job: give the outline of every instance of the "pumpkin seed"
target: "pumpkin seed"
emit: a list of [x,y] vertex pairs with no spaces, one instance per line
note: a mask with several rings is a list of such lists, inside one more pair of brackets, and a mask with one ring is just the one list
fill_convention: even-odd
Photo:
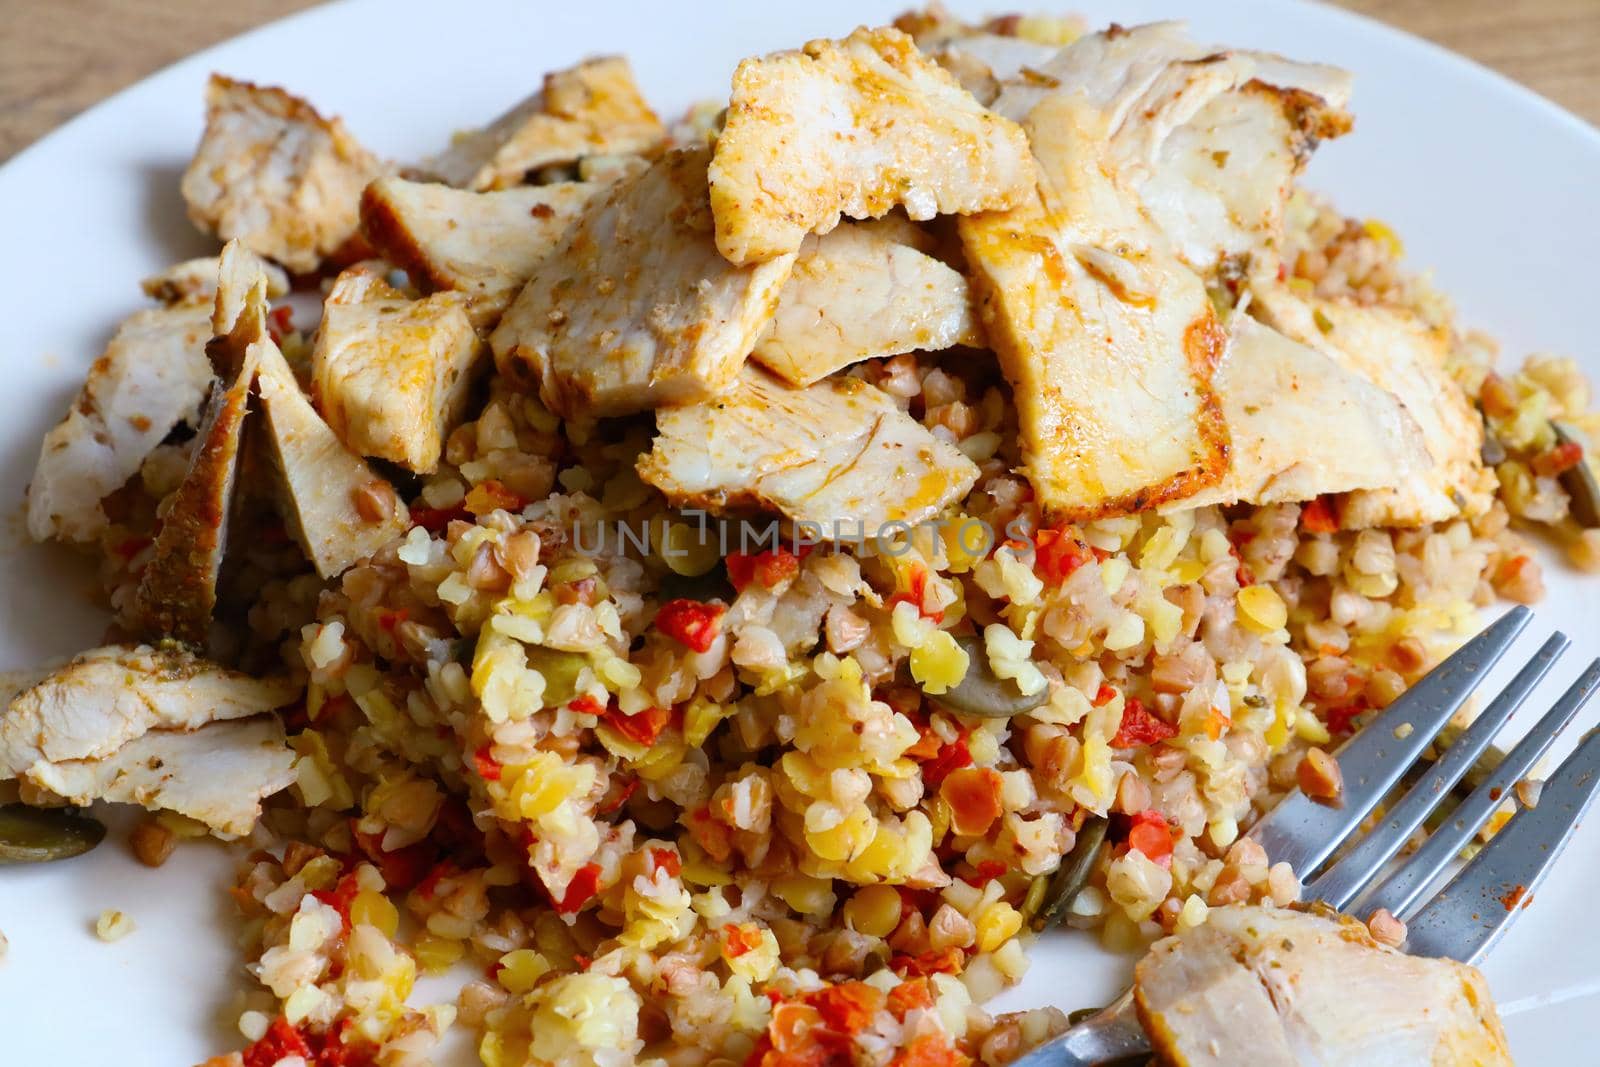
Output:
[[1576,429],[1564,423],[1552,419],[1551,426],[1559,443],[1577,445],[1585,450],[1578,463],[1559,475],[1560,484],[1570,497],[1570,514],[1583,528],[1600,528],[1600,485],[1588,461],[1587,447],[1583,437]]
[[1080,829],[1073,848],[1063,860],[1051,879],[1039,908],[1032,921],[1033,929],[1043,930],[1061,921],[1075,898],[1088,882],[1098,857],[1106,841],[1109,820],[1103,816],[1093,815],[1088,818]]
[[106,832],[104,825],[73,808],[39,808],[17,803],[0,806],[0,864],[45,862],[72,857],[93,849],[104,837]]
[[1033,693],[1023,693],[1014,680],[997,678],[990,666],[983,639],[976,637],[957,637],[956,642],[968,656],[969,664],[963,680],[945,693],[932,698],[935,702],[960,714],[988,718],[1008,718],[1031,711],[1046,703],[1050,694],[1048,684]]

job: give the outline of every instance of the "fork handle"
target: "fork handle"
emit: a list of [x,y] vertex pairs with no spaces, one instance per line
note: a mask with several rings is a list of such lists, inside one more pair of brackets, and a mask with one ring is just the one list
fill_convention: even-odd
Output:
[[1152,1050],[1149,1040],[1137,1017],[1131,988],[1122,994],[1110,1005],[1014,1062],[1011,1067],[1096,1067],[1136,1056],[1147,1056]]

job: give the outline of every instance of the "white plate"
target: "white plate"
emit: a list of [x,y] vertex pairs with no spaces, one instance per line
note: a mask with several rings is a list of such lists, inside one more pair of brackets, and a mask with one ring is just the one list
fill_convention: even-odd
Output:
[[[0,391],[0,501],[19,501],[43,431],[58,417],[114,325],[142,303],[136,280],[179,258],[213,248],[184,219],[176,181],[201,129],[203,80],[211,69],[283,86],[344,117],[361,141],[392,158],[411,159],[441,147],[452,129],[477,124],[535,87],[542,73],[598,51],[628,54],[649,97],[668,116],[696,98],[723,95],[737,59],[890,17],[910,0],[809,0],[794,4],[638,2],[441,4],[347,0],[264,28],[176,65],[99,106],[0,168],[0,304],[7,377]],[[1357,132],[1319,152],[1309,179],[1353,214],[1385,218],[1405,236],[1413,263],[1432,266],[1470,324],[1492,330],[1515,358],[1534,348],[1574,353],[1600,379],[1593,250],[1600,247],[1600,135],[1591,127],[1503,79],[1439,49],[1339,11],[1282,0],[1237,0],[1200,6],[1175,0],[1078,3],[1096,21],[1136,22],[1187,13],[1198,36],[1341,64],[1357,73]],[[137,866],[118,839],[69,865],[0,869],[0,925],[11,942],[0,976],[0,1060],[15,1063],[185,1065],[240,1044],[219,1014],[242,980],[224,893],[232,862],[220,846],[185,848],[157,872]],[[1590,893],[1600,881],[1600,827],[1583,829],[1554,877],[1486,966],[1523,1064],[1557,1064],[1588,1043],[1600,1004],[1600,973],[1589,948]],[[95,644],[105,620],[89,599],[93,580],[69,553],[25,544],[16,518],[0,555],[0,669]],[[1007,1004],[1053,1002],[1072,1008],[1105,1001],[1126,967],[1079,936],[1060,936],[1036,948],[1033,973]],[[1534,629],[1566,628],[1579,646],[1543,693],[1554,693],[1600,645],[1600,588],[1551,565],[1549,595]],[[128,911],[140,929],[113,946],[94,940],[91,922],[107,906]],[[949,5],[977,16],[989,5],[973,0]]]

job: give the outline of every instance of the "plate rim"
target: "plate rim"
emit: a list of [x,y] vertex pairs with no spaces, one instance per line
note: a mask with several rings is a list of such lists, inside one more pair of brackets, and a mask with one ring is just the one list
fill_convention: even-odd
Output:
[[[1504,101],[1507,108],[1542,128],[1543,135],[1561,139],[1581,151],[1585,157],[1600,157],[1600,128],[1507,76],[1443,46],[1369,16],[1316,0],[1248,0],[1228,5],[1244,16],[1252,9],[1272,8],[1285,20],[1308,15],[1307,36],[1313,38],[1318,25],[1343,27],[1398,53],[1406,51]],[[276,34],[314,32],[317,20],[347,20],[352,9],[377,8],[383,0],[337,0],[278,18],[174,60],[83,110],[0,163],[0,188],[11,182],[35,183],[42,168],[36,161],[76,138],[79,151],[94,143],[83,136],[85,128],[104,120],[104,113],[127,105],[128,99],[154,82],[185,77],[197,70],[216,67],[223,51],[258,49],[256,39]],[[1531,1022],[1552,1009],[1570,1018],[1582,1013],[1582,1003],[1600,1000],[1600,986],[1571,986],[1560,995],[1535,994],[1515,1002],[1521,1009],[1514,1020]],[[1052,0],[1050,6],[1073,8],[1072,0]],[[901,0],[899,7],[914,7],[913,0]],[[12,959],[9,966],[19,968],[25,961]],[[988,0],[996,7],[1003,7],[1005,0]],[[1187,11],[1199,19],[1201,7]],[[1426,264],[1411,263],[1412,269],[1425,269]],[[1109,956],[1095,945],[1095,953]]]

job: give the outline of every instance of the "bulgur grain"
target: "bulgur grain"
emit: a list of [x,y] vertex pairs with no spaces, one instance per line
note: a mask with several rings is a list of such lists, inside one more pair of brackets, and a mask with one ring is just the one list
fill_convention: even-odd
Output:
[[1406,924],[1397,918],[1387,908],[1379,908],[1373,912],[1366,922],[1373,939],[1391,947],[1398,948],[1404,945],[1408,933]]
[[98,916],[94,924],[94,932],[100,940],[109,943],[122,939],[135,930],[135,924],[131,917],[118,910],[108,908]]
[[1504,559],[1493,571],[1491,581],[1495,591],[1501,596],[1520,604],[1534,604],[1544,597],[1544,588],[1541,566],[1537,560],[1526,554],[1517,554]]
[[1270,898],[1275,905],[1283,907],[1299,899],[1301,891],[1300,882],[1289,865],[1283,862],[1278,862],[1269,867],[1267,885]]
[[1119,778],[1114,806],[1115,810],[1124,814],[1135,814],[1149,809],[1151,805],[1151,791],[1148,784],[1135,772],[1131,770],[1123,773]]
[[1375,708],[1381,709],[1389,706],[1405,691],[1406,683],[1399,673],[1393,670],[1385,668],[1374,671],[1368,678],[1364,691],[1367,702]]
[[130,836],[130,845],[138,861],[148,867],[161,867],[176,849],[177,837],[170,829],[152,817],[141,821],[133,830]]
[[1395,670],[1407,677],[1414,677],[1426,669],[1429,662],[1427,650],[1421,641],[1415,637],[1407,636],[1397,641],[1390,647],[1389,658]]
[[357,513],[361,518],[370,523],[384,522],[393,516],[399,504],[395,491],[388,481],[374,480],[364,484],[355,491],[354,502]]
[[1567,541],[1566,548],[1567,557],[1574,567],[1586,573],[1600,573],[1600,529],[1584,529],[1576,533]]
[[1299,765],[1296,777],[1297,783],[1303,792],[1311,798],[1336,807],[1342,802],[1343,788],[1342,774],[1336,760],[1321,748],[1313,747],[1306,751]]

